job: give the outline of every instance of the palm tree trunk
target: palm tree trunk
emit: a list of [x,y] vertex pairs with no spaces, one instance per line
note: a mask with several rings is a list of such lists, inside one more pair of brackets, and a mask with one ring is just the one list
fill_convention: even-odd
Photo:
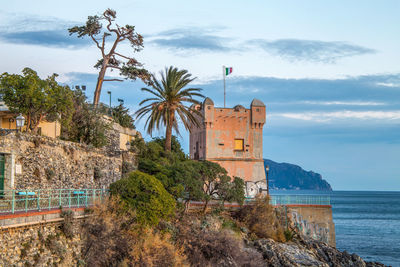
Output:
[[165,145],[165,151],[171,151],[171,147],[172,133],[172,125],[169,123],[166,128],[166,132]]
[[171,111],[171,113],[168,124],[167,125],[166,130],[165,147],[165,151],[171,151],[172,133],[172,128],[174,120],[174,111]]

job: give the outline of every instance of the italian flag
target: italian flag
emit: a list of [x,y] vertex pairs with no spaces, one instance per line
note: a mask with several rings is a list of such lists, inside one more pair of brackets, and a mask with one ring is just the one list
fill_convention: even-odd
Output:
[[232,73],[233,69],[232,67],[225,67],[225,75],[227,76]]

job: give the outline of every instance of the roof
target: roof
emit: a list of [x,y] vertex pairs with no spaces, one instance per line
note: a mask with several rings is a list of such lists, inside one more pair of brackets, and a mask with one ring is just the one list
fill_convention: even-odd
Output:
[[257,99],[253,99],[252,103],[251,101],[251,106],[261,107],[265,107],[265,105],[262,101]]
[[214,102],[208,97],[206,98],[205,99],[203,103],[203,105],[214,105]]
[[245,109],[245,107],[243,107],[243,106],[239,104],[239,105],[234,106],[233,110],[234,109],[236,111],[240,110],[241,109]]

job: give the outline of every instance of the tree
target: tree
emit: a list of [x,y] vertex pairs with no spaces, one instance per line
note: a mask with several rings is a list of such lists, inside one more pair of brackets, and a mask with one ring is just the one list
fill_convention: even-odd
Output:
[[0,77],[0,92],[3,96],[3,100],[11,112],[26,114],[27,130],[36,133],[38,124],[43,120],[52,121],[61,119],[62,124],[66,124],[71,118],[73,111],[72,92],[68,86],[61,86],[56,81],[57,74],[53,74],[43,81],[35,71],[29,68],[26,68],[22,70],[23,75],[3,73]]
[[161,182],[151,175],[138,171],[134,171],[126,177],[115,182],[110,185],[110,191],[111,195],[118,196],[125,205],[136,212],[137,221],[145,225],[157,225],[160,219],[169,219],[174,214],[175,208],[175,200],[165,189]]
[[234,202],[235,201],[241,205],[242,205],[245,199],[245,184],[243,179],[239,177],[234,177],[233,181],[232,181],[228,183],[222,183],[217,186],[218,191],[217,192],[218,195],[220,199],[223,203],[226,201],[230,202]]
[[227,174],[227,171],[223,167],[216,163],[209,161],[199,161],[200,167],[198,171],[203,185],[204,194],[204,198],[203,200],[205,203],[203,210],[204,213],[207,209],[209,201],[214,198],[219,198],[218,191],[219,193],[219,188],[226,188],[231,179]]
[[112,114],[114,121],[121,125],[121,126],[132,129],[135,129],[134,123],[134,119],[132,117],[129,113],[129,109],[120,104],[121,105],[115,106],[117,107],[112,108]]
[[[89,36],[101,52],[101,58],[94,67],[100,69],[94,96],[93,104],[97,106],[99,102],[102,86],[104,81],[124,81],[121,79],[115,78],[105,79],[107,69],[118,70],[121,75],[127,78],[135,80],[139,78],[146,83],[150,77],[148,71],[143,68],[143,64],[138,61],[133,57],[124,55],[117,52],[117,48],[120,43],[128,39],[133,53],[143,50],[143,37],[135,31],[135,27],[131,25],[121,26],[114,23],[116,16],[116,10],[108,9],[100,16],[89,16],[84,26],[75,26],[69,29],[68,28],[70,35],[77,33],[78,38]],[[109,50],[106,49],[106,41],[110,36],[114,36],[115,38]],[[104,21],[107,25],[103,28],[102,21]]]
[[78,90],[73,91],[73,101],[74,111],[72,117],[72,119],[69,124],[62,128],[62,132],[61,135],[63,139],[81,143],[89,144],[95,147],[102,147],[108,143],[108,139],[106,135],[106,132],[110,127],[103,118],[103,116],[99,109],[93,108],[93,106],[87,103],[85,94],[81,90],[77,89]]
[[142,88],[142,90],[152,94],[154,96],[141,101],[139,105],[148,104],[140,108],[136,113],[139,120],[148,114],[145,127],[147,127],[147,131],[151,136],[154,129],[159,129],[162,124],[166,127],[165,142],[165,151],[171,151],[172,128],[179,134],[178,123],[176,115],[177,114],[186,129],[190,131],[190,126],[194,124],[198,126],[200,125],[197,118],[203,116],[200,112],[191,107],[185,106],[184,102],[194,104],[200,104],[200,101],[194,99],[193,97],[204,97],[200,92],[201,88],[189,88],[183,89],[196,78],[191,78],[191,75],[187,70],[179,70],[171,66],[171,67],[165,69],[165,74],[161,72],[161,81],[157,80],[154,74],[152,75],[150,81],[152,85],[152,88]]

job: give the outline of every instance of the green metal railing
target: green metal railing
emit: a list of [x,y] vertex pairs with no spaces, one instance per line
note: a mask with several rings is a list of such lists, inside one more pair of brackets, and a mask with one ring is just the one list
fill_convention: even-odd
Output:
[[97,201],[102,201],[108,194],[108,190],[104,189],[29,189],[25,190],[0,190],[0,214],[32,211],[49,210],[57,208],[73,208],[86,207],[92,205]]
[[275,206],[280,205],[330,205],[330,196],[328,195],[273,195],[269,196],[271,197],[270,203]]
[[[274,206],[287,205],[331,205],[330,202],[330,196],[328,195],[270,195],[270,204]],[[254,197],[250,198],[246,198],[246,202],[250,202],[254,201]]]

